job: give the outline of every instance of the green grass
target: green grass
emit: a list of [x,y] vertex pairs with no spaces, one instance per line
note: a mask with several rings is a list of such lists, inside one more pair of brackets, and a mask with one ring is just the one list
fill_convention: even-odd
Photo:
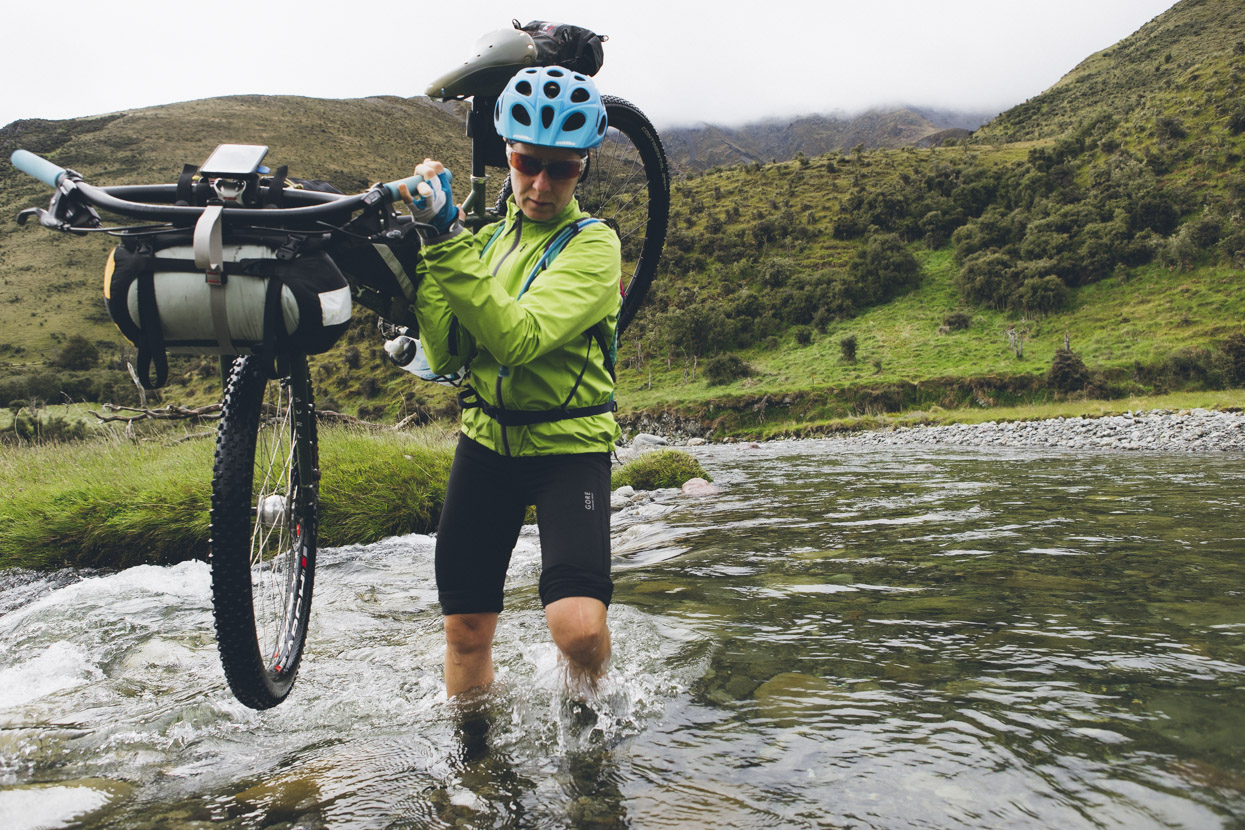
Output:
[[[619,371],[619,399],[625,412],[660,407],[674,400],[684,405],[735,397],[771,396],[848,387],[874,387],[897,382],[919,382],[936,379],[1023,375],[1043,376],[1066,334],[1072,346],[1090,368],[1131,370],[1135,365],[1156,366],[1181,349],[1209,346],[1241,327],[1245,316],[1245,286],[1229,267],[1207,266],[1185,272],[1150,266],[1076,290],[1070,309],[1043,318],[1025,319],[1011,312],[964,308],[950,283],[954,268],[948,249],[924,254],[925,277],[918,290],[852,319],[833,323],[808,346],[798,347],[787,333],[778,352],[757,346],[738,352],[756,370],[754,375],[726,385],[710,386],[703,377],[690,378],[690,361],[653,359],[642,367]],[[939,332],[944,317],[952,311],[968,311],[973,317],[967,330]],[[840,339],[850,335],[857,338],[856,362],[847,364],[841,356]],[[1022,357],[1017,355],[1007,336],[1012,326],[1024,334]]]
[[[207,556],[213,443],[209,437],[174,443],[135,443],[119,438],[83,443],[0,449],[0,567],[126,567],[143,563],[164,564]],[[321,428],[322,496],[321,542],[326,545],[366,543],[397,534],[432,531],[438,518],[453,449],[447,432],[435,427],[410,433],[376,432],[345,428]]]

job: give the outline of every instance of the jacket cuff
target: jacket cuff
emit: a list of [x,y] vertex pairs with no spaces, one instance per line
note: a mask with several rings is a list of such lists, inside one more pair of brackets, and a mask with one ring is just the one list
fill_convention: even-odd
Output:
[[427,245],[434,245],[451,240],[466,231],[464,224],[459,220],[455,220],[446,231],[445,233],[435,236],[424,236],[424,243]]

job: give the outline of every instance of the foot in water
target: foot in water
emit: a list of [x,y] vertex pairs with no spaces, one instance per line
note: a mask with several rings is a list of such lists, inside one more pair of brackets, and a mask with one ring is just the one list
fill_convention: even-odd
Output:
[[486,691],[482,689],[477,693],[467,692],[451,701],[455,733],[462,750],[461,759],[464,763],[472,763],[486,757],[490,751],[489,737],[493,727],[494,718]]

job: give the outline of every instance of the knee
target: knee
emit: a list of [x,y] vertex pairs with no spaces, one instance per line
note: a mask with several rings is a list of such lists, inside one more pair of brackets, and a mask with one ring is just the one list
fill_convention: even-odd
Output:
[[584,598],[570,598],[555,602],[546,608],[546,615],[552,637],[559,650],[574,662],[589,665],[594,665],[609,654],[609,633],[606,621],[605,607],[600,601]]
[[462,655],[470,655],[488,651],[492,645],[496,622],[496,615],[463,614],[444,617],[444,627],[447,646],[455,652]]

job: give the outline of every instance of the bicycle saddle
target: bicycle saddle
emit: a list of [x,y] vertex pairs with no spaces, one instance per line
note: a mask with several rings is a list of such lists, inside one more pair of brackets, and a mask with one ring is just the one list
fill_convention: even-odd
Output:
[[514,28],[507,28],[490,32],[477,40],[468,58],[463,64],[438,78],[427,87],[425,94],[432,98],[444,100],[477,95],[491,97],[499,96],[509,79],[520,69],[534,65],[537,60],[537,49],[532,38],[527,32]]

